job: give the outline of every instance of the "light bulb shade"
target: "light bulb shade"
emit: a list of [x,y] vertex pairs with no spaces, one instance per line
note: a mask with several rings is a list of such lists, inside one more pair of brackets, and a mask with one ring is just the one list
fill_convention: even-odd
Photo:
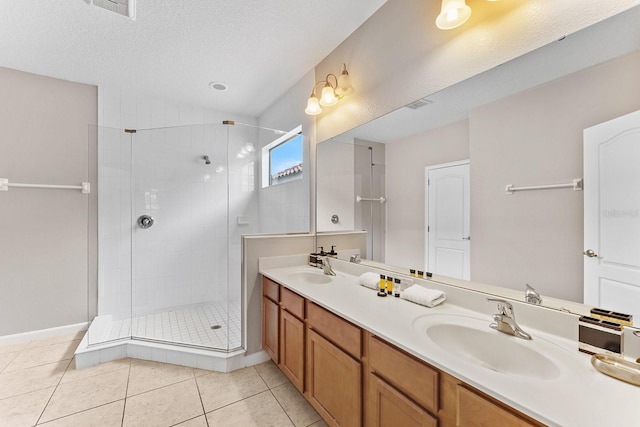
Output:
[[340,97],[348,96],[354,93],[354,89],[351,80],[350,76],[345,70],[339,77],[337,86],[335,90],[336,95]]
[[442,0],[441,12],[436,20],[437,27],[444,30],[453,29],[465,23],[469,18],[471,14],[471,8],[467,6],[465,0]]
[[333,88],[331,85],[327,84],[322,90],[321,96],[319,102],[321,106],[331,106],[335,105],[338,101]]
[[307,106],[305,110],[305,113],[309,115],[317,115],[323,112],[320,106],[318,98],[314,95],[312,95],[308,100]]

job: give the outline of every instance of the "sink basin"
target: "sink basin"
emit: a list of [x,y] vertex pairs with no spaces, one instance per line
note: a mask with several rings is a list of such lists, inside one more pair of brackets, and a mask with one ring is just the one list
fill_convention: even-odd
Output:
[[514,337],[494,330],[489,327],[490,319],[484,320],[465,316],[445,315],[425,316],[414,323],[414,328],[421,332],[425,332],[428,339],[451,356],[473,363],[487,369],[500,373],[539,379],[549,380],[557,378],[561,375],[561,371],[557,364],[546,355],[554,345],[538,338],[529,341]]
[[304,271],[294,272],[287,275],[288,279],[294,282],[302,283],[307,284],[326,284],[332,282],[331,276],[326,275],[320,270],[316,271]]

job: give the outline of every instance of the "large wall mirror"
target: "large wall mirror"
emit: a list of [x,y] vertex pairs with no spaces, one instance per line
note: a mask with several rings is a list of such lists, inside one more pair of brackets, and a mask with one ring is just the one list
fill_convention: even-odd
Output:
[[[464,284],[463,279],[497,286],[495,293],[524,296],[525,284],[533,285],[553,307],[563,307],[562,301],[583,302],[585,275],[584,205],[589,183],[584,167],[583,130],[640,109],[640,7],[633,8],[493,69],[434,94],[416,94],[417,101],[362,126],[317,145],[317,233],[367,229],[367,243],[364,258],[404,269],[416,268],[451,277],[451,283]],[[634,195],[619,212],[636,212],[625,216],[629,230],[639,227],[640,198]],[[606,308],[629,312],[630,306],[640,307],[640,292],[627,294],[623,306]],[[514,192],[509,195],[505,186],[544,186],[562,184],[567,187]],[[439,240],[456,240],[449,255]],[[640,249],[640,233],[635,233],[635,247]]]

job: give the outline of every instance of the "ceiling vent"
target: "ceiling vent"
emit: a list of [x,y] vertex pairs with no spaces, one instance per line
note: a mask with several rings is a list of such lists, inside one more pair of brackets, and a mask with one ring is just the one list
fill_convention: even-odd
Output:
[[136,0],[84,0],[87,4],[102,8],[107,10],[129,18],[133,20],[135,19],[136,9]]
[[434,102],[425,98],[423,98],[406,105],[405,107],[411,109],[416,110],[425,106]]

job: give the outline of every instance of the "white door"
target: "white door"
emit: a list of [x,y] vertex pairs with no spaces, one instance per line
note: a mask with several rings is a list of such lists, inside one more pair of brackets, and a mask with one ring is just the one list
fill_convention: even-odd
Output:
[[437,274],[468,280],[470,279],[470,204],[469,161],[465,161],[426,167],[427,189],[426,206],[427,220],[427,262],[427,271]]
[[584,130],[584,243],[585,247],[584,270],[585,277],[584,290],[584,303],[602,308],[633,314],[637,324],[640,319],[640,111],[638,111]]

